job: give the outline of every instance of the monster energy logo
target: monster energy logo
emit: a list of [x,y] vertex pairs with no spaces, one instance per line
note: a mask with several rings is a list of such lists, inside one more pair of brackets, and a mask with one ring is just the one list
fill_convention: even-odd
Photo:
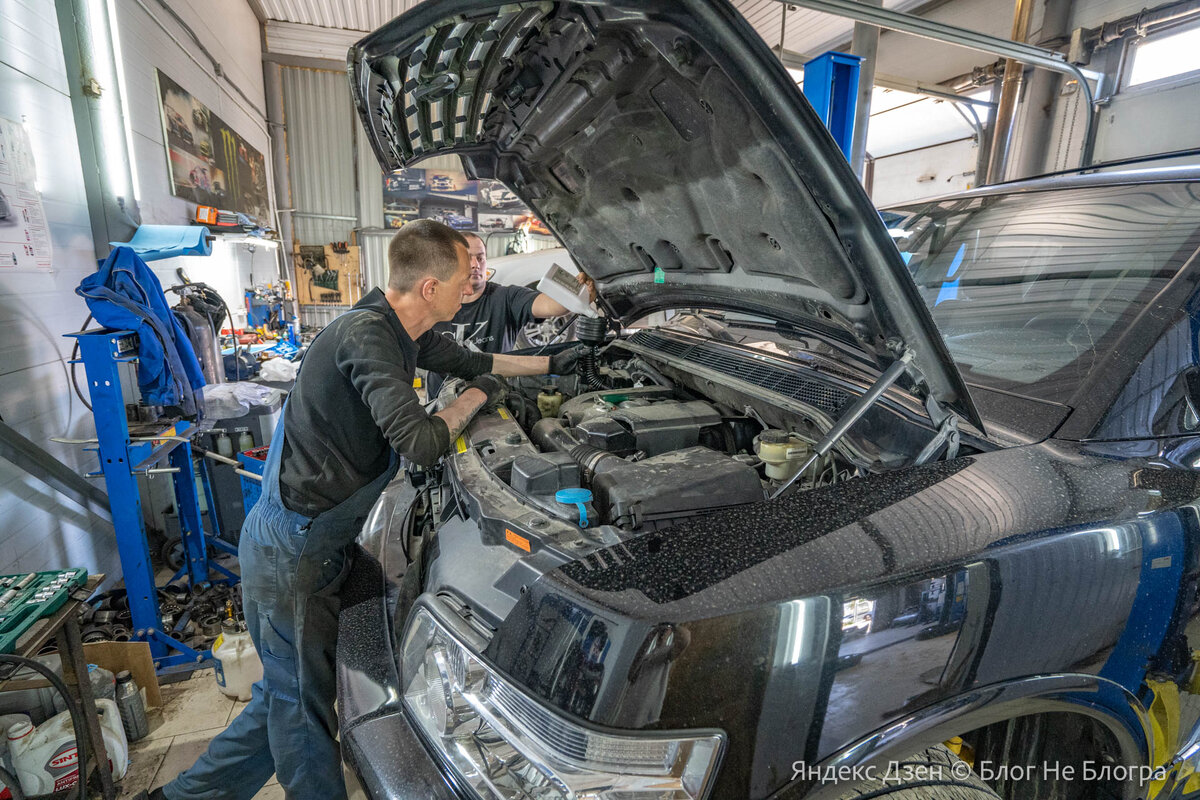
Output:
[[227,171],[226,178],[230,198],[240,198],[237,153],[237,140],[233,132],[226,128],[221,128],[222,143]]

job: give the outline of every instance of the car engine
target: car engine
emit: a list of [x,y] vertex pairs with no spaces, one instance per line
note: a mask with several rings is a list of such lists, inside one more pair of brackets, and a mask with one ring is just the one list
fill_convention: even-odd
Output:
[[532,426],[530,437],[542,452],[514,462],[511,487],[525,494],[553,498],[560,490],[583,486],[590,487],[597,515],[602,522],[624,528],[649,529],[701,512],[764,500],[764,484],[753,464],[757,459],[738,452],[749,446],[755,432],[753,420],[727,418],[710,402],[673,397],[670,390],[655,387],[585,393],[563,404],[560,418],[543,418]]

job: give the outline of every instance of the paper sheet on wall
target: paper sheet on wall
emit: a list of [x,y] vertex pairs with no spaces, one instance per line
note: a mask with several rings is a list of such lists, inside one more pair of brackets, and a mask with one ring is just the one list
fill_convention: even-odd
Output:
[[28,133],[20,123],[0,117],[0,273],[9,270],[33,270],[50,271],[52,261],[52,249],[48,226],[40,195],[36,187],[36,169]]

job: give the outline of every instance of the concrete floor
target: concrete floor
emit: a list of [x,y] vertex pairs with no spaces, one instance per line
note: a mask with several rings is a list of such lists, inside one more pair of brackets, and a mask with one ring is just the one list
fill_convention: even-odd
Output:
[[[210,740],[222,731],[240,712],[245,704],[228,698],[218,690],[212,669],[197,670],[188,680],[162,685],[161,690],[163,704],[160,708],[148,710],[150,732],[147,737],[131,745],[129,768],[120,785],[119,799],[126,800],[141,791],[161,786],[192,765],[205,750]],[[284,800],[284,791],[273,777],[256,796],[254,800]],[[365,800],[365,796],[352,775],[347,773],[347,787],[351,800]]]

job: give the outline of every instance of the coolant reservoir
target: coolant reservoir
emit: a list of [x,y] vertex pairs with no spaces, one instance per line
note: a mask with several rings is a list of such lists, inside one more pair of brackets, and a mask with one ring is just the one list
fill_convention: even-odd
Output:
[[780,430],[768,430],[761,433],[755,440],[755,452],[764,463],[767,477],[779,481],[786,481],[792,478],[812,453],[809,443],[794,434]]
[[536,400],[538,408],[542,418],[558,418],[563,400],[563,394],[552,384],[548,384],[543,387]]

